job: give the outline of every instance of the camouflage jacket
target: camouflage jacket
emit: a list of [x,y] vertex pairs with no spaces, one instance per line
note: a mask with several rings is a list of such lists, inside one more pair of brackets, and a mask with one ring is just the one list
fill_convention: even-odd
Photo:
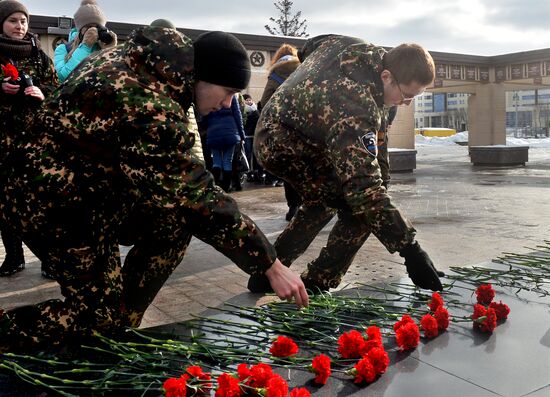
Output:
[[[35,190],[59,192],[55,206],[62,201],[90,202],[98,208],[110,206],[109,201],[119,201],[119,208],[129,208],[135,204],[147,203],[146,207],[159,214],[168,212],[181,214],[177,227],[185,227],[189,232],[218,249],[249,273],[262,273],[275,261],[275,252],[263,234],[249,218],[240,213],[234,200],[217,188],[194,148],[200,140],[189,120],[189,111],[192,105],[194,85],[193,63],[193,46],[191,40],[175,30],[146,27],[135,31],[124,45],[100,51],[81,64],[45,104],[35,124],[32,136],[27,137],[25,158],[34,174]],[[92,195],[97,198],[97,204],[86,198]],[[120,221],[112,217],[112,223]]]
[[[318,39],[314,38],[307,42],[300,53],[301,65],[277,90],[262,112],[262,117],[269,114],[302,135],[304,139],[316,143],[325,156],[330,158],[341,183],[345,201],[353,213],[365,215],[369,223],[374,226],[374,232],[380,231],[387,237],[382,240],[391,252],[412,241],[415,231],[409,223],[392,204],[382,185],[380,166],[377,160],[378,144],[383,144],[385,140],[379,132],[386,129],[388,108],[383,107],[383,86],[380,76],[383,69],[383,58],[385,50],[356,38],[328,34]],[[384,150],[386,160],[388,150]],[[391,239],[394,243],[385,243]]]

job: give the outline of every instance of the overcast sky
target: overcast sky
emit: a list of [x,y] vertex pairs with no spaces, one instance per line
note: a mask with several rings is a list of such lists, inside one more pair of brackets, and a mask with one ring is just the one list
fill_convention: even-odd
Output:
[[[303,19],[307,19],[307,32],[312,36],[327,33],[336,33],[355,36],[380,45],[393,46],[405,42],[417,42],[430,50],[478,55],[495,55],[550,47],[550,0],[294,0],[293,12],[301,11]],[[269,17],[279,16],[273,0],[97,0],[110,21],[146,24],[157,18],[168,18],[178,27],[256,34],[268,34],[263,25],[270,24]],[[22,0],[31,14],[56,16],[65,15],[72,16],[80,4],[80,0]]]

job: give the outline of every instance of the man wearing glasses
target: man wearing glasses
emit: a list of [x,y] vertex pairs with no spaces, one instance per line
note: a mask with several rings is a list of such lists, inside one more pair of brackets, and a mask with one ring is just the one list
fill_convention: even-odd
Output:
[[[357,252],[372,232],[390,252],[399,252],[404,259],[407,271],[414,284],[422,288],[437,290],[443,289],[439,277],[444,274],[437,271],[427,254],[415,240],[416,230],[392,203],[383,184],[377,159],[379,139],[387,122],[388,110],[395,105],[409,104],[434,81],[434,61],[426,50],[415,44],[403,44],[388,51],[355,38],[335,35],[325,35],[308,40],[300,53],[302,64],[280,87],[263,109],[255,135],[254,148],[259,162],[273,174],[292,184],[302,197],[303,204],[275,244],[278,256],[286,267],[303,253],[323,227],[337,214],[338,218],[331,231],[326,245],[301,276],[306,286],[312,290],[326,290],[338,286]],[[264,276],[251,276],[248,286],[252,292],[265,292],[270,290],[269,284]]]

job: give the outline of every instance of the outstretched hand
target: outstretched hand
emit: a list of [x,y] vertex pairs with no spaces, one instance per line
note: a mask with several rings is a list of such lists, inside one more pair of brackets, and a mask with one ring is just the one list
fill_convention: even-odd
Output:
[[265,273],[276,295],[281,299],[285,299],[289,301],[293,299],[295,300],[297,306],[302,307],[307,307],[309,304],[309,298],[304,285],[300,277],[287,267],[282,264],[278,259],[272,265]]

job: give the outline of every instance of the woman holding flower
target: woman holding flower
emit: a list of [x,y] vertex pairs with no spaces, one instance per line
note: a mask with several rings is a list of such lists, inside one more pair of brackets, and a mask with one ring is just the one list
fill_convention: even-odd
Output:
[[[51,93],[58,84],[57,77],[52,62],[45,53],[41,50],[38,38],[28,31],[29,23],[29,14],[25,6],[17,1],[9,0],[2,0],[0,4],[0,61],[1,69],[0,112],[2,116],[0,120],[1,162],[12,152],[10,149],[20,144],[25,132],[35,113],[47,95]],[[6,257],[0,268],[0,276],[8,276],[21,270],[25,267],[22,245],[22,241],[17,231],[8,228],[0,221],[0,229],[4,246],[6,251]],[[43,263],[43,272],[46,270]]]

